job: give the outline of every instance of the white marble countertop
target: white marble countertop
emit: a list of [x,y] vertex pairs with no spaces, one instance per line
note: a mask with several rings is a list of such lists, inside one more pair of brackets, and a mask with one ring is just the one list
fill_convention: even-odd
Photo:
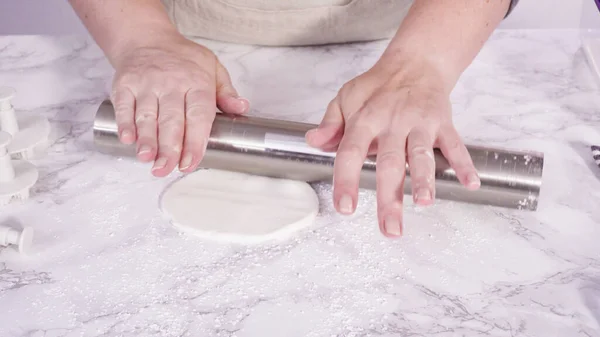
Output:
[[[32,255],[22,256],[12,248],[0,249],[0,336],[405,336],[600,336],[600,170],[592,164],[589,145],[600,142],[600,93],[580,48],[580,31],[498,31],[462,78],[453,95],[456,124],[467,142],[545,152],[546,162],[539,209],[536,213],[439,201],[436,206],[425,209],[406,208],[406,236],[400,240],[388,240],[378,233],[373,192],[363,191],[356,216],[336,216],[330,204],[329,185],[317,186],[324,208],[315,225],[282,244],[251,247],[220,244],[177,233],[162,216],[157,206],[160,191],[180,173],[161,179],[151,177],[149,165],[97,154],[90,145],[93,109],[107,95],[112,71],[96,45],[82,37],[0,36],[0,85],[11,85],[19,91],[14,103],[21,114],[41,114],[49,118],[54,129],[48,153],[34,161],[40,170],[40,179],[28,201],[0,208],[0,223],[34,226],[36,233]],[[298,49],[266,49],[210,43],[229,69],[240,92],[251,100],[254,114],[317,123],[327,104],[342,84],[372,64],[385,47],[385,41],[365,44]]]

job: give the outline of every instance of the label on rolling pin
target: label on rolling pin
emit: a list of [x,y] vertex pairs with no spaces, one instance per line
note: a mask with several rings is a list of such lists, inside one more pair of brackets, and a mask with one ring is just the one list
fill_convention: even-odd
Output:
[[318,149],[314,148],[307,144],[304,137],[300,137],[280,134],[266,133],[264,140],[264,145],[266,148],[278,150],[295,153],[309,154],[314,155],[330,157],[335,157],[335,152],[325,152]]

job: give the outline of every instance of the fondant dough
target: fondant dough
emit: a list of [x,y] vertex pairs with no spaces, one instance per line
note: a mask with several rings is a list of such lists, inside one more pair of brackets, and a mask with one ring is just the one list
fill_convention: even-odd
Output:
[[196,171],[183,177],[167,187],[160,200],[161,210],[170,220],[173,225],[180,230],[211,240],[242,243],[257,243],[265,241],[285,239],[299,230],[312,224],[319,211],[319,202],[317,194],[308,183],[290,180],[271,178],[233,172],[209,169]]

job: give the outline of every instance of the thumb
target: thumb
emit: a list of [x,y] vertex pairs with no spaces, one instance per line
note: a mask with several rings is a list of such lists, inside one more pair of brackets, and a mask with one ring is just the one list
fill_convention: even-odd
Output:
[[249,108],[249,103],[247,99],[239,97],[237,90],[232,86],[230,75],[224,66],[217,60],[216,69],[216,98],[217,106],[223,113],[239,114],[243,114],[247,112]]
[[311,146],[328,151],[336,150],[343,136],[344,124],[344,119],[339,102],[337,97],[329,103],[327,110],[319,126],[318,127],[307,132],[306,137],[307,143]]

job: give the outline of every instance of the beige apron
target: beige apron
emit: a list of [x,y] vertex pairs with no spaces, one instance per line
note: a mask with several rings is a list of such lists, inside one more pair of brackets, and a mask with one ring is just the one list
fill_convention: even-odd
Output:
[[242,44],[279,46],[312,45],[376,40],[392,37],[412,4],[413,0],[162,0],[173,23],[182,34],[189,37],[197,37]]

